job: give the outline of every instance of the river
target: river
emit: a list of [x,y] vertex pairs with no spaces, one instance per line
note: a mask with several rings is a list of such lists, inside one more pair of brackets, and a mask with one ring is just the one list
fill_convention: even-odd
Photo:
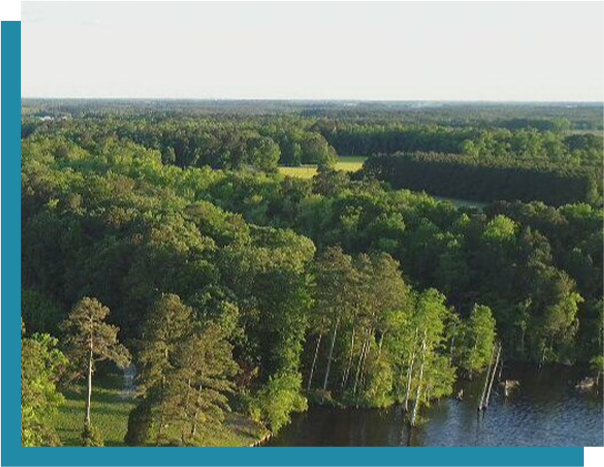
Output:
[[408,431],[400,406],[383,410],[367,409],[340,409],[320,407],[310,408],[308,412],[294,415],[291,423],[269,442],[266,446],[595,446],[603,444],[603,411],[602,394],[595,391],[580,391],[574,388],[582,374],[579,370],[565,367],[542,369],[516,366],[505,370],[503,378],[517,380],[521,385],[506,398],[499,384],[493,392],[488,410],[478,414],[477,402],[482,386],[481,378],[459,383],[455,391],[464,390],[463,399],[450,398],[439,401],[423,411],[423,422],[412,431]]

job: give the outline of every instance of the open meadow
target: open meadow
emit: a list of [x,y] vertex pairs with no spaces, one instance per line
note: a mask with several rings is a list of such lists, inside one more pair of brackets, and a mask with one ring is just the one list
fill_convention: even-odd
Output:
[[[307,164],[297,167],[280,166],[279,171],[281,174],[294,177],[307,179],[312,178],[317,172],[317,166],[314,164]],[[335,169],[347,172],[355,172],[361,169],[364,163],[367,158],[360,156],[339,156],[335,165]]]

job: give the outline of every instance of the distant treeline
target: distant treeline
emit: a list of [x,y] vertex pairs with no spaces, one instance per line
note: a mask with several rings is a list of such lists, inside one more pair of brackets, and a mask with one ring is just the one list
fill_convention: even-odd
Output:
[[412,152],[430,152],[462,154],[478,158],[521,159],[535,163],[544,160],[566,164],[602,164],[603,141],[601,136],[589,133],[579,134],[570,134],[557,128],[553,121],[543,127],[551,127],[557,131],[539,131],[533,127],[524,127],[519,123],[511,125],[511,129],[487,129],[471,126],[459,128],[429,125],[404,125],[397,123],[383,125],[375,123],[362,124],[347,122],[337,122],[321,121],[315,126],[339,154],[368,156],[379,153]]
[[90,151],[96,151],[107,140],[135,143],[151,149],[160,151],[163,163],[183,168],[208,166],[217,169],[258,171],[271,173],[276,171],[279,165],[296,166],[303,164],[315,164],[319,166],[329,166],[336,162],[337,154],[320,133],[311,129],[312,121],[295,118],[282,118],[266,119],[261,117],[245,119],[235,118],[204,118],[139,116],[120,120],[103,116],[80,119],[61,119],[44,121],[28,119],[22,122],[21,133],[23,139],[37,134],[61,135]]
[[507,128],[511,129],[534,128],[543,131],[571,130],[602,131],[602,103],[478,103],[406,101],[392,102],[344,101],[290,101],[267,100],[263,101],[235,100],[151,100],[99,99],[22,99],[23,116],[69,115],[75,118],[106,115],[125,117],[140,115],[152,117],[198,116],[229,117],[235,118],[271,115],[285,115],[324,119],[374,123],[396,122],[418,124],[434,124],[453,127],[476,126],[486,128]]
[[596,202],[601,199],[602,187],[602,171],[600,166],[581,166],[557,165],[545,162],[507,161],[499,161],[493,158],[477,160],[467,156],[433,153],[398,153],[391,155],[375,155],[367,160],[363,169],[365,174],[390,183],[393,188],[406,188],[418,191],[424,191],[440,196],[486,202],[499,200],[542,201],[548,204],[558,206],[563,204],[581,202]]

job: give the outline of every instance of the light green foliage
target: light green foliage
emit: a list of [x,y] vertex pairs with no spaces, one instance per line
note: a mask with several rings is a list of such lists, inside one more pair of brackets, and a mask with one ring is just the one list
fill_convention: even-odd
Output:
[[413,338],[406,341],[412,343],[408,358],[405,363],[407,380],[407,397],[413,400],[414,407],[410,417],[412,423],[423,405],[429,405],[431,401],[450,394],[455,380],[455,370],[451,365],[449,354],[446,347],[446,326],[451,312],[445,304],[445,297],[434,289],[429,289],[418,295],[414,314],[409,329],[414,329]]
[[510,219],[502,215],[499,215],[489,221],[485,228],[483,235],[484,239],[488,242],[500,243],[512,241],[517,230],[517,225]]
[[496,333],[495,327],[496,323],[491,311],[489,307],[477,305],[471,311],[465,330],[465,340],[464,344],[465,352],[463,356],[461,365],[471,373],[476,372],[486,368],[492,358],[493,350],[495,345]]
[[29,338],[24,336],[25,329],[22,320],[21,361],[21,446],[53,446],[61,444],[53,426],[58,409],[64,400],[57,388],[57,383],[67,364],[67,359],[57,347],[58,340],[46,334],[35,334]]
[[253,400],[250,410],[253,419],[266,423],[272,432],[277,432],[290,421],[290,413],[304,411],[307,409],[307,402],[305,397],[301,393],[301,378],[299,374],[284,373],[270,377],[268,382],[259,392]]
[[598,384],[604,371],[604,356],[595,356],[590,362],[590,367],[592,372],[596,374],[596,384]]

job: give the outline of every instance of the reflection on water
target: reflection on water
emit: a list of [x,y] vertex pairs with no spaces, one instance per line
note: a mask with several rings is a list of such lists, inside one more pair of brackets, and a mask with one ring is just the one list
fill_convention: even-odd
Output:
[[275,446],[589,446],[603,445],[603,406],[601,394],[579,392],[573,387],[582,374],[575,370],[557,367],[538,371],[534,368],[516,367],[505,370],[503,378],[519,380],[521,386],[506,399],[500,386],[494,389],[488,411],[479,414],[476,407],[482,384],[480,378],[460,384],[465,394],[463,400],[449,399],[437,402],[424,412],[424,422],[411,432],[406,428],[405,419],[399,406],[387,410],[312,408],[306,413],[294,416],[291,424],[283,429],[268,445]]

